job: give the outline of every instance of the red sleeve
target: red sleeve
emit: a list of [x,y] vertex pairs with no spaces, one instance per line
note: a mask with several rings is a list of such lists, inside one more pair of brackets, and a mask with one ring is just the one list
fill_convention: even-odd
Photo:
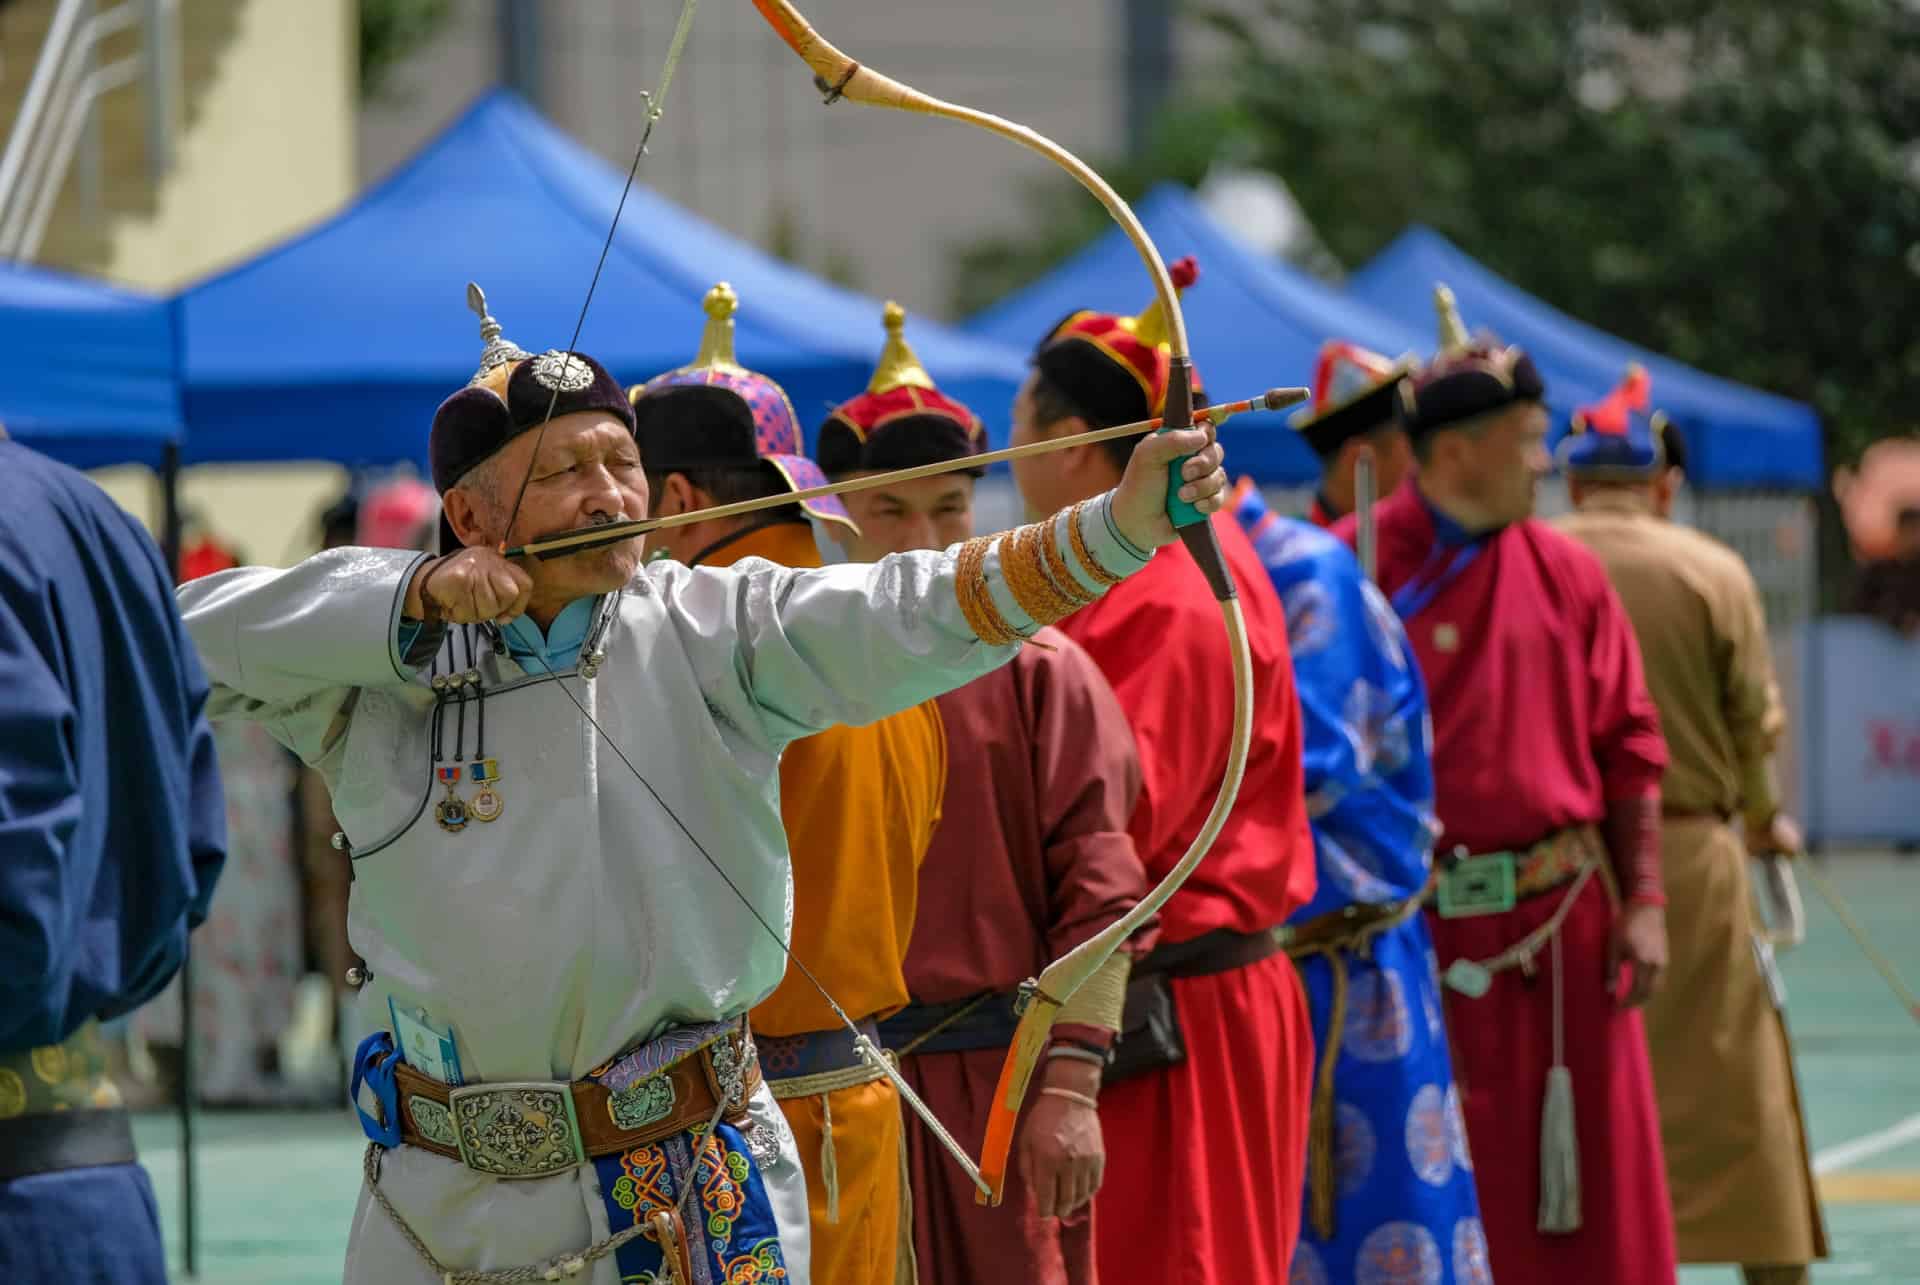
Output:
[[1336,520],[1327,530],[1351,549],[1357,546],[1357,515],[1349,513]]
[[1640,650],[1629,618],[1617,595],[1596,563],[1592,569],[1592,625],[1589,642],[1589,672],[1592,693],[1591,724],[1592,751],[1600,772],[1605,798],[1610,801],[1657,795],[1668,757],[1658,712],[1645,683]]
[[[1148,889],[1146,873],[1127,828],[1141,789],[1141,767],[1131,728],[1117,698],[1092,660],[1079,646],[1063,636],[1050,639],[1057,651],[1033,654],[1040,662],[1025,668],[1022,696],[1033,730],[1034,778],[1047,883],[1049,949],[1055,958],[1124,915]],[[1150,945],[1150,928],[1131,940],[1136,953]]]

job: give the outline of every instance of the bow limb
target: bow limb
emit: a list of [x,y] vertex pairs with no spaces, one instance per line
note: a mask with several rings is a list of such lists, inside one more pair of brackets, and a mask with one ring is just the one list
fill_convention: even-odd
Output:
[[1159,251],[1128,205],[1093,168],[1062,146],[1030,128],[981,110],[935,98],[860,64],[821,37],[788,0],[752,0],[757,9],[781,37],[812,70],[834,98],[876,106],[949,118],[985,129],[1040,154],[1068,172],[1094,195],[1125,231],[1146,266],[1169,327],[1169,348],[1177,362],[1190,357],[1184,318],[1170,276]]
[[[1169,476],[1169,514],[1221,605],[1232,661],[1234,720],[1226,766],[1214,804],[1188,851],[1130,913],[1053,962],[1023,988],[1025,1006],[997,1087],[979,1168],[988,1188],[981,1203],[1000,1203],[1016,1121],[1058,1009],[1132,934],[1158,912],[1192,874],[1221,831],[1237,797],[1250,747],[1253,704],[1252,666],[1244,616],[1211,523],[1177,497],[1180,481],[1176,467]],[[952,119],[979,127],[1037,153],[1064,169],[1096,197],[1128,236],[1147,269],[1167,323],[1171,361],[1163,420],[1166,430],[1192,425],[1192,370],[1185,317],[1162,256],[1129,206],[1096,171],[1068,150],[1034,130],[986,112],[934,98],[858,63],[821,37],[788,0],[752,0],[759,12],[813,72],[830,97]]]

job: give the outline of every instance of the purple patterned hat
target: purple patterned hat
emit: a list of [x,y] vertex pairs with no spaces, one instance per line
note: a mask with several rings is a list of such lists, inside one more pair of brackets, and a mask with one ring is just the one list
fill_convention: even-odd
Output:
[[[794,492],[828,484],[826,476],[804,452],[799,422],[785,391],[771,378],[740,366],[734,355],[734,316],[739,302],[731,286],[722,281],[708,292],[703,305],[708,318],[696,361],[628,390],[636,421],[636,434],[648,472],[658,474],[697,468],[736,467],[755,458],[771,466]],[[838,497],[803,500],[799,505],[810,517],[858,530]]]

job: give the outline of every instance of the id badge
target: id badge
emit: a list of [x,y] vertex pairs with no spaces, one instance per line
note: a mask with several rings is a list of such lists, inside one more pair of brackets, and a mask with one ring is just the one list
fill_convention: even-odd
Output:
[[464,1083],[456,1043],[449,1027],[434,1023],[423,1008],[409,1013],[401,1011],[390,995],[389,1008],[395,1037],[403,1059],[411,1068],[455,1088]]
[[1436,890],[1437,910],[1442,918],[1460,918],[1502,913],[1513,909],[1516,904],[1516,857],[1512,852],[1501,852],[1466,859],[1456,865],[1438,881]]

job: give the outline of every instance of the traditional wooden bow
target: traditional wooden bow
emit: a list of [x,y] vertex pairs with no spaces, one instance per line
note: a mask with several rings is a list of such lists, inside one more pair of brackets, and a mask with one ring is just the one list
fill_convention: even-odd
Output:
[[[999,1082],[980,1161],[976,1164],[872,1041],[862,1033],[772,926],[760,921],[854,1036],[864,1057],[891,1080],[907,1104],[973,1179],[983,1204],[1001,1202],[1014,1127],[1057,1011],[1137,929],[1159,911],[1192,873],[1217,838],[1237,796],[1250,746],[1253,686],[1250,652],[1236,590],[1209,521],[1179,497],[1179,469],[1171,468],[1168,489],[1168,513],[1221,604],[1232,660],[1234,715],[1228,758],[1216,799],[1192,845],[1165,877],[1124,917],[1071,950],[1023,985],[1020,1022]],[[1171,365],[1163,414],[1159,419],[997,453],[1002,456],[1056,449],[1096,439],[1185,428],[1195,423],[1191,362],[1183,313],[1162,257],[1131,210],[1098,174],[1066,149],[1032,130],[987,113],[937,100],[863,67],[823,40],[786,0],[753,0],[757,9],[814,71],[830,102],[841,99],[947,117],[976,125],[1038,152],[1065,169],[1094,194],[1126,232],[1144,261],[1167,319]],[[565,533],[502,551],[509,556],[555,557],[635,536],[673,520],[611,524]],[[626,181],[630,190],[684,43],[697,0],[685,0],[659,87],[650,95],[646,128]],[[733,880],[563,682],[556,685],[729,885]],[[1248,401],[1200,408],[1216,424],[1228,414],[1250,409],[1279,409],[1305,397],[1305,389],[1277,389]],[[834,493],[900,478],[893,474],[822,489]],[[623,190],[601,257],[611,246],[627,194]],[[525,491],[524,478],[506,526],[510,533]],[[583,321],[594,291],[591,284],[579,315]],[[983,461],[972,457],[950,467],[974,467]],[[790,503],[797,497],[786,494],[762,503]],[[722,515],[718,509],[693,515],[703,520]]]
[[[1178,469],[1170,478],[1169,513],[1221,606],[1232,654],[1234,716],[1228,760],[1215,802],[1192,845],[1165,877],[1125,916],[1053,962],[1023,986],[1024,1006],[1014,1040],[1001,1074],[978,1169],[982,1203],[1000,1203],[1014,1126],[1058,1008],[1142,925],[1158,912],[1191,875],[1219,835],[1236,799],[1250,747],[1253,700],[1252,669],[1244,619],[1234,585],[1209,521],[1177,499]],[[788,0],[753,0],[755,7],[813,72],[829,103],[843,100],[948,118],[979,127],[1034,151],[1060,166],[1089,190],[1125,231],[1144,262],[1168,323],[1171,364],[1163,420],[1165,430],[1188,427],[1193,421],[1191,360],[1184,315],[1161,254],[1131,209],[1099,174],[1067,149],[1027,127],[986,112],[933,98],[856,62],[822,38]]]

